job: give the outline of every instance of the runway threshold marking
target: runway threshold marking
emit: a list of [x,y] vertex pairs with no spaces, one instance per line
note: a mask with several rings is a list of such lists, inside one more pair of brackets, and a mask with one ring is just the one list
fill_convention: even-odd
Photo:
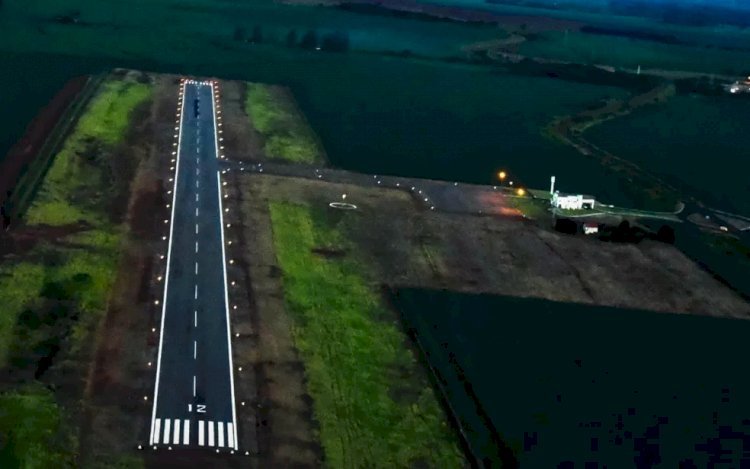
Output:
[[179,444],[180,440],[180,426],[181,422],[179,419],[175,419],[174,425],[173,440],[173,444]]
[[183,422],[183,445],[188,445],[190,441],[190,422],[188,419],[184,419]]

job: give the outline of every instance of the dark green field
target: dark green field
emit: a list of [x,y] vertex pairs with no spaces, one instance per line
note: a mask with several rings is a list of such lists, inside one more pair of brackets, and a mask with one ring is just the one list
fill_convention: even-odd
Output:
[[[8,111],[0,116],[0,155],[20,136],[25,125],[68,77],[118,66],[155,71],[206,75],[288,85],[322,141],[332,164],[354,170],[488,183],[497,167],[508,168],[517,181],[531,187],[546,187],[550,173],[558,176],[564,190],[592,193],[609,202],[627,206],[633,202],[622,190],[627,181],[572,151],[541,136],[541,130],[553,117],[596,105],[602,98],[622,96],[629,92],[622,88],[572,83],[564,80],[513,75],[498,68],[445,63],[442,59],[462,57],[461,47],[475,42],[507,37],[509,28],[354,13],[333,8],[284,5],[270,0],[224,1],[193,0],[188,3],[162,0],[119,3],[72,0],[68,2],[5,0],[0,10],[0,61],[3,65],[0,84],[5,89],[0,101]],[[346,36],[348,53],[305,50],[304,35],[313,32],[319,45],[331,33]],[[636,55],[651,50],[666,57],[674,51],[655,50],[647,40],[631,45]],[[552,35],[527,46],[553,51],[559,42]],[[599,49],[610,47],[617,38],[589,35]],[[682,29],[676,35],[707,38],[708,29]],[[494,12],[528,14],[527,10],[492,5]],[[406,50],[422,58],[390,57]],[[737,56],[710,59],[740,63]],[[631,18],[622,24],[639,26],[639,22]],[[717,55],[706,49],[698,54]],[[591,15],[579,14],[587,22]]]
[[728,95],[716,97],[694,95],[677,97],[666,104],[644,109],[624,118],[614,120],[593,128],[586,133],[587,137],[598,145],[647,169],[684,191],[714,206],[741,213],[750,214],[750,190],[745,171],[735,169],[748,166],[747,150],[750,146],[750,135],[745,124],[749,100]]
[[[523,467],[555,467],[563,461],[574,461],[577,466],[589,460],[612,467],[646,467],[648,462],[661,462],[664,467],[678,467],[679,462],[692,461],[698,467],[705,467],[723,449],[723,458],[737,467],[742,456],[742,437],[750,425],[750,405],[745,397],[750,391],[750,382],[744,372],[744,339],[750,331],[750,322],[551,302],[546,300],[488,296],[408,289],[396,292],[393,297],[409,328],[414,328],[432,363],[445,381],[448,399],[466,426],[474,452],[483,457],[498,458],[502,447],[514,452]],[[461,372],[471,384],[467,387],[458,379]]]

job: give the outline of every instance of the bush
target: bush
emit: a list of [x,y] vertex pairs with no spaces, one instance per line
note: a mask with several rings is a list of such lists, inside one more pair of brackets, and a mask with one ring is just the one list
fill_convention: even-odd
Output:
[[555,230],[566,234],[570,234],[575,235],[578,231],[578,224],[574,221],[569,219],[563,218],[557,218],[555,224]]
[[674,244],[675,240],[675,236],[674,229],[667,225],[662,225],[657,232],[656,239],[661,242],[670,244]]

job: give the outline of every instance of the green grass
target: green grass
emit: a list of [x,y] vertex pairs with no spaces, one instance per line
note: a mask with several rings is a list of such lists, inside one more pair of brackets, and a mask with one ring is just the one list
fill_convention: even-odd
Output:
[[45,178],[40,191],[26,216],[28,224],[36,224],[63,225],[83,220],[94,224],[102,222],[101,214],[87,208],[99,202],[100,194],[85,191],[86,195],[80,200],[72,199],[100,177],[101,169],[96,165],[81,164],[82,155],[93,158],[103,154],[105,149],[114,147],[121,142],[128,127],[131,114],[136,107],[150,97],[151,89],[149,85],[115,80],[104,83],[100,92],[90,104],[54,161]]
[[62,421],[62,411],[55,401],[52,392],[40,385],[29,385],[17,391],[11,391],[0,395],[0,427],[3,431],[4,443],[0,449],[0,468],[22,467],[27,469],[59,467],[73,467],[76,449],[76,441],[73,435],[67,431]]
[[291,99],[281,89],[261,84],[249,83],[247,88],[246,105],[246,111],[255,127],[264,138],[264,151],[269,158],[286,160],[291,162],[313,164],[325,162],[325,156],[313,133]]
[[[43,240],[17,262],[0,265],[0,302],[3,313],[0,317],[0,366],[35,366],[34,350],[47,341],[63,344],[66,353],[78,353],[105,312],[111,288],[114,282],[125,228],[111,221],[108,202],[114,191],[105,176],[109,169],[108,160],[130,126],[129,120],[133,110],[150,97],[151,86],[122,80],[113,80],[105,83],[54,160],[27,214],[26,225],[68,225],[82,220],[88,223],[82,230],[63,238],[64,245]],[[0,450],[1,457],[21,467],[63,467],[75,452],[75,437],[63,446],[58,446],[60,427],[68,425],[48,392],[35,386],[27,386],[0,396],[0,439],[9,438],[11,443]],[[13,357],[33,357],[29,365],[20,365]],[[65,321],[70,323],[69,336],[64,336],[65,327],[56,325]],[[18,418],[28,412],[30,416],[19,427]],[[56,312],[65,311],[63,317],[50,316],[51,307]]]
[[510,196],[505,199],[510,207],[518,209],[520,211],[529,218],[539,218],[547,215],[549,211],[549,201],[541,199],[537,199],[530,197],[516,197]]
[[421,377],[415,357],[405,345],[406,338],[395,318],[382,304],[379,296],[366,280],[367,266],[350,256],[335,259],[318,256],[310,251],[316,247],[353,248],[340,227],[331,225],[309,207],[284,203],[271,203],[270,207],[277,255],[284,274],[284,284],[287,307],[294,321],[293,336],[305,363],[309,391],[313,398],[315,415],[320,425],[320,438],[329,466],[335,468],[370,467],[413,467],[421,463],[427,467],[460,468],[464,462],[455,437],[427,380]]

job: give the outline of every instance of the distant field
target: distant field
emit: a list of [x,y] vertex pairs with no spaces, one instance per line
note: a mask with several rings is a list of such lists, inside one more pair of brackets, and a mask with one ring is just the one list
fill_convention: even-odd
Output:
[[736,169],[747,167],[747,150],[750,146],[750,133],[746,132],[745,118],[749,101],[729,96],[709,97],[697,96],[678,96],[665,104],[645,108],[625,117],[613,120],[592,128],[585,133],[585,137],[597,145],[650,171],[689,194],[693,194],[704,202],[722,209],[750,215],[750,188],[747,184],[745,171]]
[[572,32],[544,32],[538,37],[524,43],[519,47],[519,53],[527,56],[540,57],[583,63],[591,63],[636,69],[639,65],[643,67],[664,70],[679,70],[731,75],[743,75],[747,70],[746,64],[750,58],[750,51],[731,51],[673,44],[665,44],[652,41],[571,31]]
[[[444,379],[452,404],[464,421],[476,452],[497,459],[498,445],[487,444],[493,435],[510,448],[523,467],[555,467],[565,461],[595,461],[615,468],[625,461],[652,461],[657,457],[665,466],[674,467],[690,459],[699,467],[706,467],[718,447],[725,451],[722,456],[736,465],[743,458],[741,435],[747,431],[749,379],[736,371],[742,364],[744,338],[750,331],[749,321],[666,314],[531,299],[406,289],[395,293],[396,302],[429,354],[429,359]],[[458,379],[461,375],[472,383],[469,389]]]

